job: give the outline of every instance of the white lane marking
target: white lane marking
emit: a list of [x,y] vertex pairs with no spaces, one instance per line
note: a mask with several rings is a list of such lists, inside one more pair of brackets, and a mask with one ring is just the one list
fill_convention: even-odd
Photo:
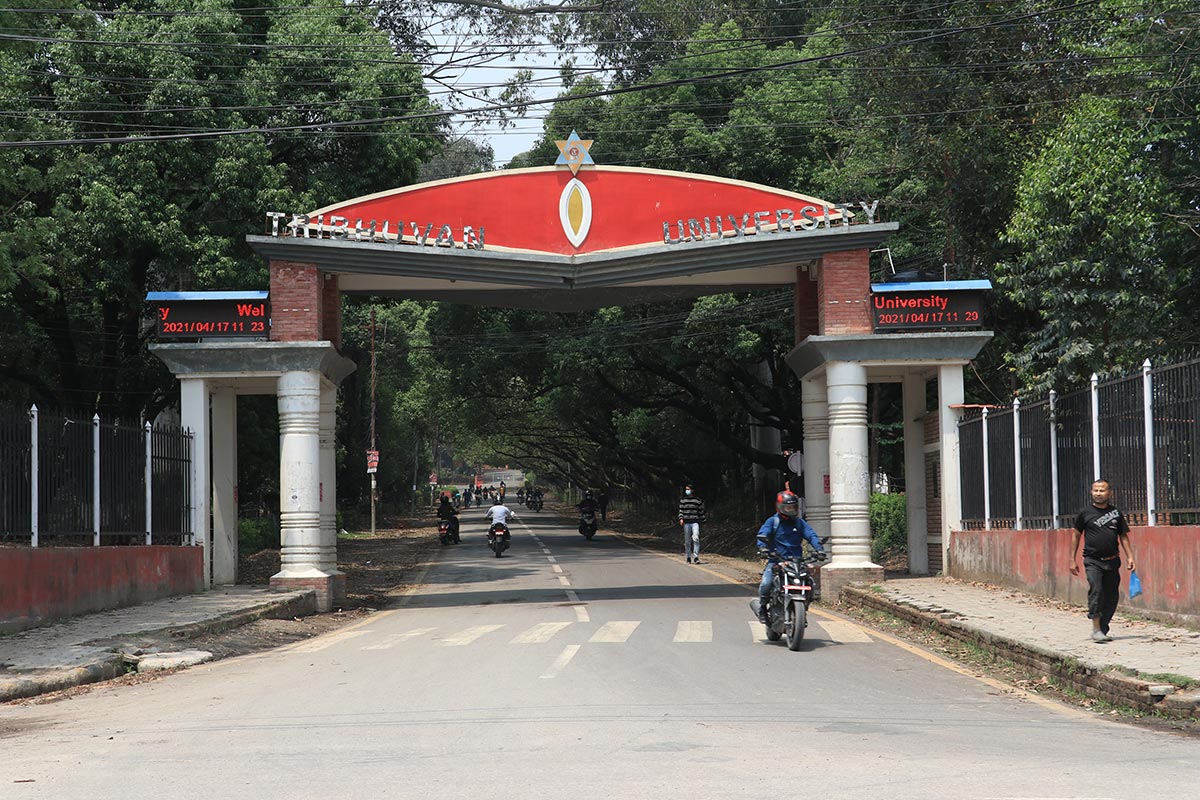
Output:
[[762,623],[761,623],[756,620],[750,620],[748,623],[751,631],[752,641],[757,642],[765,641],[765,628]]
[[590,617],[585,606],[577,605],[575,609],[577,620],[585,623],[590,622]]
[[551,555],[551,551],[547,548],[544,547],[542,548],[544,555],[549,556]]
[[610,621],[601,626],[588,641],[594,643],[622,643],[627,641],[634,631],[641,623],[637,621]]
[[294,649],[295,652],[311,653],[320,651],[370,632],[369,630],[358,630],[354,631],[346,631],[325,635],[298,645]]
[[554,678],[563,670],[579,650],[581,645],[567,645],[559,656],[547,671],[540,676],[542,679]]
[[572,602],[576,603],[580,602],[579,598],[577,594],[574,590],[567,590],[566,593],[568,599]]
[[409,639],[415,638],[432,632],[436,629],[434,627],[414,629],[405,633],[388,635],[386,641],[361,648],[363,650],[384,650]]
[[673,642],[712,642],[713,638],[712,621],[680,621],[677,626],[677,630],[674,637]]
[[498,630],[505,626],[498,624],[477,626],[468,628],[455,635],[442,640],[442,644],[448,646],[462,646],[467,645],[487,634]]
[[558,574],[562,574],[563,571],[560,565],[556,564],[552,564],[552,571]]
[[559,632],[570,626],[572,622],[546,622],[537,624],[523,632],[512,640],[510,644],[534,644],[547,642]]
[[826,632],[832,641],[840,643],[869,643],[873,641],[863,628],[853,623],[840,621],[822,619],[817,626]]
[[[547,554],[547,560],[551,563],[556,563],[556,558],[551,555]],[[549,552],[548,550],[547,553]]]
[[570,586],[570,582],[565,576],[560,575],[558,579],[560,583],[564,586]]

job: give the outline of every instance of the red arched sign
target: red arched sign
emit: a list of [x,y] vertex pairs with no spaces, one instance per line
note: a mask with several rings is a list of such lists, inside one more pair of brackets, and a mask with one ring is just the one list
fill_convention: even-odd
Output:
[[[487,250],[502,249],[572,255],[688,240],[732,237],[739,232],[799,231],[823,227],[839,227],[844,216],[837,205],[808,196],[745,182],[711,176],[655,170],[601,166],[581,168],[576,176],[566,169],[551,167],[494,172],[410,186],[327,206],[307,214],[309,226],[339,226],[354,238],[356,228],[383,230],[385,223],[391,239],[402,224],[405,237],[424,236],[431,245],[442,231],[459,246],[482,237]],[[853,211],[874,215],[874,205]]]

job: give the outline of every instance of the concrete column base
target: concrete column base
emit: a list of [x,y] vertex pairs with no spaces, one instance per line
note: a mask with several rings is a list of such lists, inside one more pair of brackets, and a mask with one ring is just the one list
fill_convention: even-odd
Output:
[[[316,593],[316,612],[325,613],[332,611],[336,592],[337,576],[330,575],[320,576],[303,576],[291,577],[279,575],[273,575],[268,582],[271,589],[295,590],[300,589],[313,589]],[[345,578],[344,573],[341,577],[343,598],[345,593]]]
[[823,602],[836,602],[843,587],[853,583],[881,583],[884,579],[884,571],[882,566],[875,565],[865,566],[840,566],[833,564],[826,564],[821,567],[821,596]]

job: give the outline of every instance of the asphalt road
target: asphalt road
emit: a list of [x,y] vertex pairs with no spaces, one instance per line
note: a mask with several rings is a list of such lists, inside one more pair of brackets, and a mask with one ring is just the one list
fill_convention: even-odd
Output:
[[0,709],[15,734],[0,742],[0,799],[71,799],[161,795],[181,800],[239,798],[510,798],[617,797],[1028,798],[1185,797],[1200,785],[1200,742],[1125,726],[1004,690],[848,622],[817,613],[802,653],[766,642],[748,607],[749,592],[705,568],[631,546],[602,532],[591,543],[547,515],[524,514],[514,525],[513,547],[499,560],[484,546],[484,526],[471,511],[463,525],[463,544],[446,548],[408,604],[332,634],[281,649],[197,667],[155,682],[100,690],[60,703]]

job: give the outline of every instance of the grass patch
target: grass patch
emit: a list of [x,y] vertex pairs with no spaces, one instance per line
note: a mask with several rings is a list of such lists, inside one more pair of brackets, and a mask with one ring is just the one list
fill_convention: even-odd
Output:
[[1149,674],[1145,673],[1135,672],[1136,676],[1143,680],[1159,683],[1171,684],[1181,689],[1188,689],[1200,687],[1200,681],[1190,677],[1172,673],[1155,673]]

